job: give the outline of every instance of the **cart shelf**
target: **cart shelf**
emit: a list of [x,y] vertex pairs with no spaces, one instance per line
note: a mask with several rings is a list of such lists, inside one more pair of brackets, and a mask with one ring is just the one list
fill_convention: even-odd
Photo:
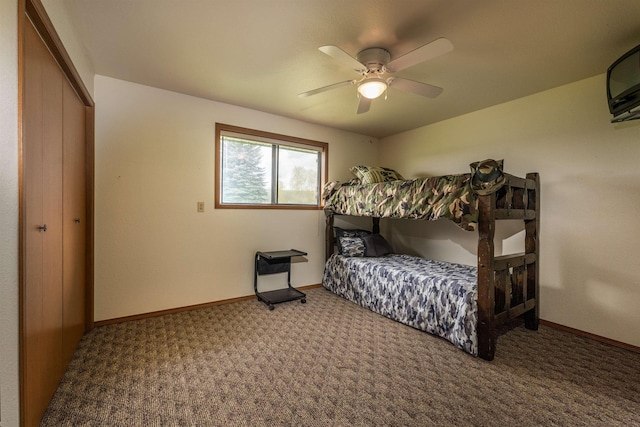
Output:
[[[264,302],[270,310],[275,309],[274,304],[301,299],[301,303],[306,303],[306,294],[298,290],[291,286],[291,258],[297,256],[304,256],[308,253],[294,249],[286,250],[266,252],[257,252],[255,258],[254,281],[254,290],[258,300]],[[258,277],[262,275],[274,274],[279,273],[287,273],[287,287],[271,291],[263,292],[258,292]]]

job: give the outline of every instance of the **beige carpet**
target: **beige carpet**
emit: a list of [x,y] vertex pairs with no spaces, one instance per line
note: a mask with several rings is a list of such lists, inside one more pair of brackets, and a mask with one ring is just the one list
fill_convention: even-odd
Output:
[[488,362],[472,357],[443,340],[384,318],[319,288],[308,291],[307,305],[298,301],[277,305],[274,311],[254,300],[97,328],[85,336],[41,423],[45,426],[458,426],[640,426],[640,355],[545,327],[534,333],[519,326],[499,338],[495,361]]

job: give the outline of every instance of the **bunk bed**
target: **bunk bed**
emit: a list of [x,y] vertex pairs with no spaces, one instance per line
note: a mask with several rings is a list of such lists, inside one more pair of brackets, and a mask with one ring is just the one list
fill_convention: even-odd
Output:
[[[537,330],[539,314],[538,296],[539,288],[539,177],[537,173],[529,173],[523,178],[504,173],[501,162],[488,160],[471,164],[472,173],[406,180],[390,169],[389,176],[380,176],[372,182],[361,180],[347,183],[331,182],[325,185],[323,196],[326,221],[326,261],[322,286],[333,292],[378,313],[411,326],[445,338],[464,351],[489,361],[495,357],[498,329],[513,319],[523,316],[526,329]],[[477,266],[468,266],[395,254],[380,234],[380,218],[403,218],[421,220],[449,219],[465,230],[478,232]],[[498,256],[494,254],[494,239],[496,220],[523,220],[525,233],[524,252]],[[333,226],[336,215],[372,217],[372,230],[346,230]],[[496,166],[489,173],[483,166]]]

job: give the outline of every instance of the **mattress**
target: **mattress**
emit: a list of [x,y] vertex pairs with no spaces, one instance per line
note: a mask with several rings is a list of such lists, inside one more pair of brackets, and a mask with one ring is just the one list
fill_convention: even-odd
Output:
[[384,316],[420,330],[439,336],[449,341],[457,347],[473,355],[477,355],[477,271],[476,267],[421,258],[413,256],[395,254],[382,257],[348,257],[334,253],[326,262],[322,283],[325,288],[338,295]]
[[406,180],[400,180],[370,184],[345,185],[335,181],[327,183],[322,191],[325,210],[334,214],[387,218],[397,218],[426,220],[449,219],[465,230],[470,231],[476,230],[479,216],[477,195],[471,189],[471,174],[464,174]]

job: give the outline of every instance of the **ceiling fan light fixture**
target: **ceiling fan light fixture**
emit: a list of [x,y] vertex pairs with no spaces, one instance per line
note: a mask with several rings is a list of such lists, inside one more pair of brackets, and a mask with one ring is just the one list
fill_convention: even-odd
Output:
[[388,86],[384,80],[380,78],[369,78],[359,84],[357,91],[361,94],[360,95],[368,99],[374,99],[378,97],[383,94],[386,90]]

